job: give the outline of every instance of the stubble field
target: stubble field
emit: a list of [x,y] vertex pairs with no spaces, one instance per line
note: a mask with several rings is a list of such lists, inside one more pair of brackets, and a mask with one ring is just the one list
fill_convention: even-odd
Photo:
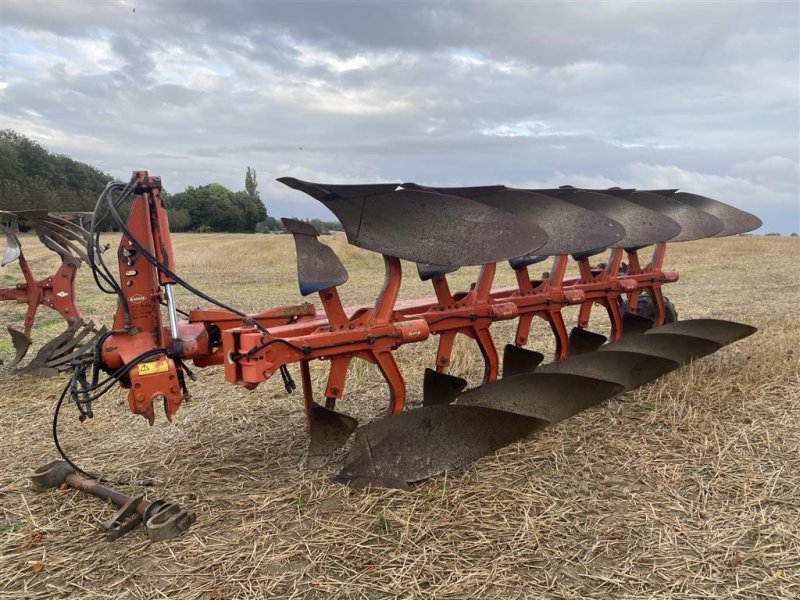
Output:
[[[300,393],[287,397],[279,377],[251,391],[227,385],[219,367],[199,371],[192,402],[183,406],[171,425],[159,414],[154,427],[128,413],[124,391],[114,391],[95,405],[95,418],[80,425],[72,405],[63,412],[61,438],[66,449],[80,465],[113,478],[153,477],[158,485],[143,490],[150,499],[165,497],[195,511],[198,520],[187,535],[167,543],[149,544],[141,529],[108,544],[95,527],[114,513],[112,506],[71,491],[32,492],[27,479],[32,469],[57,458],[50,435],[53,407],[65,379],[36,380],[0,370],[0,593],[2,598],[190,598],[219,600],[239,598],[631,598],[800,598],[800,239],[741,237],[671,245],[666,265],[682,275],[667,291],[682,318],[709,317],[737,320],[760,328],[757,334],[465,468],[414,486],[412,491],[354,490],[329,482],[340,461],[314,472],[303,469],[306,440]],[[185,234],[173,236],[179,272],[197,287],[248,312],[298,301],[293,244],[289,236]],[[351,274],[341,293],[347,304],[370,302],[378,292],[383,278],[381,257],[347,246],[342,235],[322,238],[334,247]],[[340,409],[365,422],[382,416],[387,392],[376,368],[356,362]],[[423,369],[433,364],[435,339],[398,351],[413,407],[420,402]],[[115,302],[97,291],[86,268],[79,275],[78,298],[85,316],[100,324],[110,324]],[[476,348],[460,342],[451,371],[477,385],[483,368]],[[23,236],[24,248],[38,277],[53,271],[58,261],[31,236]],[[64,328],[52,310],[41,309],[36,345]],[[402,297],[429,296],[431,290],[408,268]],[[21,325],[23,307],[0,302],[0,324]],[[13,265],[0,270],[0,288],[20,281],[19,270]],[[452,277],[454,289],[468,286],[477,271],[466,268]],[[529,345],[542,351],[553,347],[543,327]],[[498,346],[512,339],[509,323],[493,329]],[[202,305],[187,294],[178,294],[182,309]],[[0,356],[8,362],[13,354],[7,338],[1,339]],[[512,284],[511,269],[499,268],[498,284]],[[324,364],[313,369],[318,391],[322,391]]]

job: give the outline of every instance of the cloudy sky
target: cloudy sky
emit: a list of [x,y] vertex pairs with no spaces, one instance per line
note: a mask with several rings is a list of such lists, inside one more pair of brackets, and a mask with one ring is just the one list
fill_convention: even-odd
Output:
[[674,187],[715,197],[758,214],[766,222],[762,231],[800,231],[800,2],[779,2],[452,2],[176,1],[0,1],[0,83],[2,128],[12,128],[34,138],[50,149],[86,161],[122,179],[141,167],[161,176],[170,192],[215,181],[242,190],[246,165],[257,169],[262,197],[273,216],[328,216],[320,204],[273,181],[283,175],[324,182],[414,181],[434,185],[479,184]]

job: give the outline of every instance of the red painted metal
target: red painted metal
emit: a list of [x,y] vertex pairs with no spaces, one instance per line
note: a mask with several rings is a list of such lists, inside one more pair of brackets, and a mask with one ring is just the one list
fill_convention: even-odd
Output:
[[54,310],[70,325],[80,319],[81,315],[75,303],[74,282],[78,267],[72,264],[62,263],[53,275],[37,281],[24,255],[20,252],[18,261],[25,283],[19,284],[12,288],[0,288],[0,300],[13,301],[27,305],[26,315],[24,323],[24,334],[29,336],[35,321],[35,317],[39,306],[45,306]]
[[[120,303],[115,316],[112,334],[105,338],[101,353],[104,366],[111,371],[133,364],[122,383],[129,389],[128,399],[130,410],[145,417],[152,424],[154,420],[153,402],[160,399],[163,403],[167,418],[171,420],[184,398],[182,382],[183,370],[174,358],[167,355],[167,349],[173,347],[169,332],[163,327],[161,309],[162,285],[173,282],[164,273],[160,272],[137,251],[133,242],[127,235],[123,235],[118,248],[119,276],[125,298]],[[145,249],[174,270],[166,211],[160,196],[161,184],[159,178],[149,176],[146,171],[135,172],[136,194],[127,222],[130,233]],[[181,339],[186,338],[186,349],[198,356],[209,353],[208,332],[204,325],[188,324],[181,328]],[[163,351],[139,362],[142,354],[158,349]]]
[[[652,295],[659,310],[659,322],[664,320],[662,285],[677,280],[677,273],[662,270],[665,244],[657,244],[652,260],[642,267],[636,250],[613,249],[606,263],[592,265],[587,257],[577,261],[579,276],[565,279],[570,259],[566,256],[555,257],[551,270],[538,280],[531,277],[526,266],[515,271],[517,286],[492,289],[497,265],[485,265],[470,290],[453,294],[445,275],[431,279],[435,296],[421,300],[397,301],[403,274],[398,258],[384,256],[386,279],[374,305],[343,308],[336,286],[318,292],[324,314],[318,314],[311,304],[282,306],[252,315],[247,319],[222,309],[194,310],[186,321],[179,322],[179,344],[175,344],[161,317],[162,285],[175,282],[140,256],[124,235],[119,248],[120,275],[129,313],[121,305],[116,314],[113,333],[104,340],[102,356],[104,365],[109,371],[134,362],[141,353],[160,348],[163,352],[130,369],[126,381],[131,411],[154,421],[153,400],[162,399],[169,419],[176,413],[185,395],[182,383],[185,360],[201,367],[223,364],[226,381],[251,388],[267,380],[283,367],[299,362],[308,421],[314,401],[309,363],[313,359],[331,363],[324,393],[328,408],[344,396],[348,366],[356,358],[378,365],[390,389],[388,413],[397,414],[404,409],[406,394],[405,382],[392,353],[397,347],[439,335],[435,369],[443,373],[449,366],[456,336],[460,333],[476,341],[485,362],[484,383],[498,378],[499,361],[490,331],[493,323],[517,318],[515,345],[526,345],[534,317],[548,322],[556,338],[556,359],[564,359],[568,352],[568,334],[562,313],[564,306],[580,306],[579,327],[587,327],[594,304],[604,307],[610,319],[613,340],[623,333],[619,299],[626,294],[632,307],[643,290]],[[160,198],[160,180],[141,172],[136,174],[138,187],[128,221],[131,235],[174,271],[167,216]],[[624,255],[631,266],[625,274],[619,275]]]

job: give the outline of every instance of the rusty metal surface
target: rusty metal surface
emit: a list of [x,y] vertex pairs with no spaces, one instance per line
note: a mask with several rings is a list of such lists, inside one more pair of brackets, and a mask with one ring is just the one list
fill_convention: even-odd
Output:
[[97,339],[106,332],[106,328],[95,329],[93,322],[85,323],[79,319],[68,326],[66,330],[43,345],[34,357],[24,366],[16,370],[16,372],[41,377],[48,377],[53,376],[69,368],[71,360],[92,349]]
[[77,321],[68,326],[66,330],[43,345],[31,361],[16,372],[29,374],[41,377],[48,377],[58,375],[58,370],[48,367],[47,363],[55,354],[59,354],[62,348],[69,345],[80,328],[84,324],[80,321]]
[[589,353],[595,351],[608,341],[607,337],[603,335],[583,328],[573,327],[569,334],[568,345],[568,355],[572,356]]
[[537,193],[532,191],[495,186],[464,188],[425,188],[418,185],[418,189],[433,190],[446,194],[464,197],[512,214],[537,224],[547,233],[549,239],[546,244],[536,251],[536,255],[549,256],[599,250],[605,248],[618,241],[626,234],[624,228],[616,221],[556,197]]
[[311,409],[310,438],[306,466],[310,468],[317,468],[325,464],[332,454],[346,443],[358,425],[358,421],[354,418],[324,407],[313,402]]
[[682,364],[687,362],[711,354],[724,345],[712,340],[682,334],[661,332],[658,336],[644,335],[629,336],[607,346],[600,348],[600,352],[609,351],[624,351],[650,355],[665,358]]
[[468,383],[465,379],[455,376],[438,372],[432,369],[426,368],[424,375],[423,388],[423,406],[428,406],[446,404],[451,404],[466,387]]
[[509,189],[504,185],[500,184],[480,186],[448,187],[427,186],[411,182],[405,182],[400,185],[406,189],[428,191],[470,198],[484,197],[499,192]]
[[[290,178],[280,178],[282,183],[310,194],[328,207],[342,223],[349,241],[355,246],[415,262],[445,267],[488,264],[506,260],[535,251],[547,242],[548,236],[540,227],[507,213],[468,199],[430,192],[404,189],[397,190],[397,184],[386,184],[371,186],[323,186]],[[491,235],[475,236],[475,231],[491,232]]]
[[459,267],[455,266],[447,267],[436,265],[417,263],[417,268],[419,277],[423,282],[438,277],[457,271]]
[[507,344],[504,349],[502,363],[502,374],[503,378],[511,377],[533,372],[543,361],[545,357],[539,352],[516,346],[511,344]]
[[155,500],[148,506],[143,515],[143,519],[150,542],[166,541],[177,537],[189,529],[192,524],[197,520],[194,513],[173,503],[162,500]]
[[144,499],[143,495],[138,495],[129,498],[109,520],[101,526],[108,541],[113,541],[118,539],[138,526],[142,523],[142,515],[137,512],[136,508]]
[[[723,222],[724,226],[723,230],[718,233],[713,237],[724,237],[748,232],[761,227],[762,221],[754,215],[712,198],[685,192],[678,192],[672,197],[676,200],[711,214]],[[655,193],[664,193],[660,191]]]
[[666,373],[678,368],[680,363],[668,359],[654,356],[627,351],[618,351],[614,352],[595,352],[574,356],[562,361],[540,366],[538,372],[551,373],[570,373],[619,383],[627,390],[637,387],[653,380]]
[[625,312],[623,315],[623,321],[622,336],[638,335],[652,329],[655,323],[654,319],[633,313]]
[[146,501],[142,495],[130,496],[105,486],[99,482],[79,475],[69,464],[63,461],[54,461],[34,470],[31,476],[32,487],[38,491],[56,488],[65,485],[71,488],[109,501],[120,509],[101,528],[107,540],[112,541],[118,539],[144,522],[150,542],[172,539],[189,529],[196,519],[194,513],[182,508],[176,504],[162,500]]
[[554,424],[561,421],[622,392],[626,388],[621,384],[607,380],[566,373],[553,373],[535,372],[528,374],[510,377],[470,390],[460,395],[457,400],[457,405],[476,406],[486,407],[544,420]]
[[710,340],[725,346],[729,344],[747,337],[757,332],[757,328],[749,325],[730,321],[715,319],[693,319],[669,323],[649,331],[645,335],[681,334]]
[[37,491],[42,491],[58,487],[66,481],[66,477],[75,471],[69,464],[63,461],[53,461],[35,469],[31,475],[31,483],[33,488]]
[[330,247],[321,243],[318,239],[319,234],[312,224],[292,219],[282,218],[282,222],[286,228],[293,236],[296,250],[298,279],[301,295],[306,296],[324,289],[344,284],[348,279],[348,274],[344,266]]
[[[621,224],[625,230],[625,236],[609,247],[630,248],[636,248],[670,240],[679,234],[681,229],[679,224],[667,216],[625,200],[622,193],[618,195],[612,190],[603,193],[583,190],[574,190],[573,192],[562,196],[564,200],[600,214]],[[546,191],[545,193],[557,196],[558,192]]]
[[31,338],[22,331],[20,331],[8,325],[7,329],[12,341],[13,347],[15,351],[15,355],[9,366],[13,368],[19,364],[25,356],[32,343]]
[[723,221],[713,215],[692,205],[677,200],[672,196],[676,190],[663,190],[658,193],[642,191],[636,191],[625,197],[625,199],[638,205],[660,213],[676,221],[681,227],[681,232],[676,236],[670,239],[670,242],[687,241],[712,237],[720,233],[724,227]]
[[48,211],[44,209],[27,209],[29,210],[7,211],[1,211],[5,215],[11,215],[16,218],[28,221],[34,220],[49,215]]
[[372,422],[358,429],[353,446],[336,481],[357,487],[374,486],[406,489],[410,483],[431,477],[448,470],[458,468],[547,426],[546,421],[482,407],[450,405],[424,407]]
[[59,254],[65,262],[78,266],[81,261],[89,263],[89,258],[86,252],[87,245],[90,243],[88,231],[85,237],[81,237],[70,230],[53,221],[43,219],[33,222],[33,226],[45,246]]

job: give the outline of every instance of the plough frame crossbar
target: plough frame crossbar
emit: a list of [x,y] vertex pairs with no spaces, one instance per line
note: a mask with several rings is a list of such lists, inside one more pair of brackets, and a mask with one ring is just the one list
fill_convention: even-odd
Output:
[[[347,368],[352,358],[360,358],[379,365],[391,391],[390,413],[395,414],[402,410],[405,386],[396,367],[385,368],[380,361],[390,359],[385,353],[402,344],[424,340],[433,334],[440,335],[435,370],[445,372],[450,363],[455,336],[460,333],[474,339],[484,359],[484,384],[493,381],[499,376],[500,361],[489,329],[495,321],[519,319],[515,345],[521,347],[526,344],[532,319],[538,317],[547,321],[556,336],[556,359],[566,358],[569,346],[569,335],[561,311],[567,305],[581,305],[581,327],[587,327],[592,302],[604,306],[612,320],[612,342],[620,338],[623,328],[618,299],[621,293],[629,294],[629,312],[636,308],[634,293],[649,292],[663,308],[661,285],[678,279],[677,273],[660,271],[664,245],[660,244],[651,263],[641,269],[636,251],[628,251],[628,258],[636,268],[622,277],[618,276],[622,250],[612,250],[612,259],[606,268],[592,268],[587,259],[580,259],[581,277],[564,281],[568,257],[556,257],[553,268],[545,279],[530,279],[526,266],[516,269],[518,287],[490,289],[497,265],[484,265],[471,291],[452,295],[445,274],[431,279],[436,297],[394,303],[391,313],[394,326],[404,325],[405,329],[391,331],[369,319],[373,311],[382,312],[388,301],[395,298],[401,282],[400,265],[387,257],[387,283],[379,300],[381,308],[364,306],[346,309],[342,307],[335,287],[323,289],[319,293],[326,315],[274,328],[267,335],[251,327],[234,327],[223,332],[223,348],[232,349],[237,360],[226,361],[226,379],[232,383],[253,386],[270,378],[281,366],[321,358],[331,360],[331,370],[325,392],[326,401],[343,397]],[[661,307],[659,324],[663,323],[664,313]]]
[[[426,267],[424,278],[430,279],[435,296],[423,300],[397,301],[403,274],[399,258],[383,254],[386,278],[375,304],[344,308],[336,288],[347,280],[347,272],[330,249],[319,241],[317,232],[307,223],[283,220],[296,241],[301,294],[317,293],[325,314],[317,314],[312,304],[286,306],[247,316],[220,309],[192,311],[187,322],[171,316],[169,327],[162,322],[161,305],[167,299],[168,312],[176,310],[167,291],[176,282],[167,216],[160,197],[160,179],[136,171],[133,202],[118,252],[120,279],[127,301],[118,308],[112,333],[102,343],[102,366],[109,372],[132,365],[122,383],[129,388],[130,410],[154,421],[153,400],[162,399],[168,420],[172,418],[186,394],[184,361],[191,360],[199,367],[222,364],[228,382],[253,388],[293,362],[300,365],[308,423],[313,422],[315,402],[312,393],[308,362],[317,359],[329,361],[330,369],[324,395],[328,410],[344,395],[347,370],[354,357],[378,366],[389,387],[389,414],[399,414],[405,408],[405,382],[392,353],[398,346],[439,336],[435,370],[443,374],[449,366],[455,337],[460,333],[475,341],[485,361],[483,384],[498,379],[501,363],[489,329],[497,321],[518,319],[514,346],[526,346],[533,317],[547,321],[556,337],[556,361],[570,355],[570,337],[588,326],[593,305],[603,306],[611,321],[611,342],[621,339],[627,317],[635,315],[640,294],[649,294],[655,307],[655,317],[648,327],[662,325],[667,317],[661,286],[678,280],[678,273],[663,270],[666,240],[654,242],[653,257],[643,265],[638,248],[624,248],[624,238],[611,249],[607,262],[594,265],[589,261],[603,250],[575,255],[579,276],[565,279],[570,258],[566,255],[554,256],[552,268],[540,278],[531,278],[528,267],[545,257],[509,261],[514,269],[517,286],[492,289],[497,263],[483,264],[476,282],[467,292],[452,293],[446,275],[457,268]],[[568,332],[561,310],[570,305],[580,306],[577,327]],[[620,307],[622,297],[628,298],[625,314]],[[379,189],[385,201],[387,188]],[[533,245],[543,243],[539,235]],[[601,194],[586,193],[592,199]],[[146,362],[138,358],[149,353]]]

